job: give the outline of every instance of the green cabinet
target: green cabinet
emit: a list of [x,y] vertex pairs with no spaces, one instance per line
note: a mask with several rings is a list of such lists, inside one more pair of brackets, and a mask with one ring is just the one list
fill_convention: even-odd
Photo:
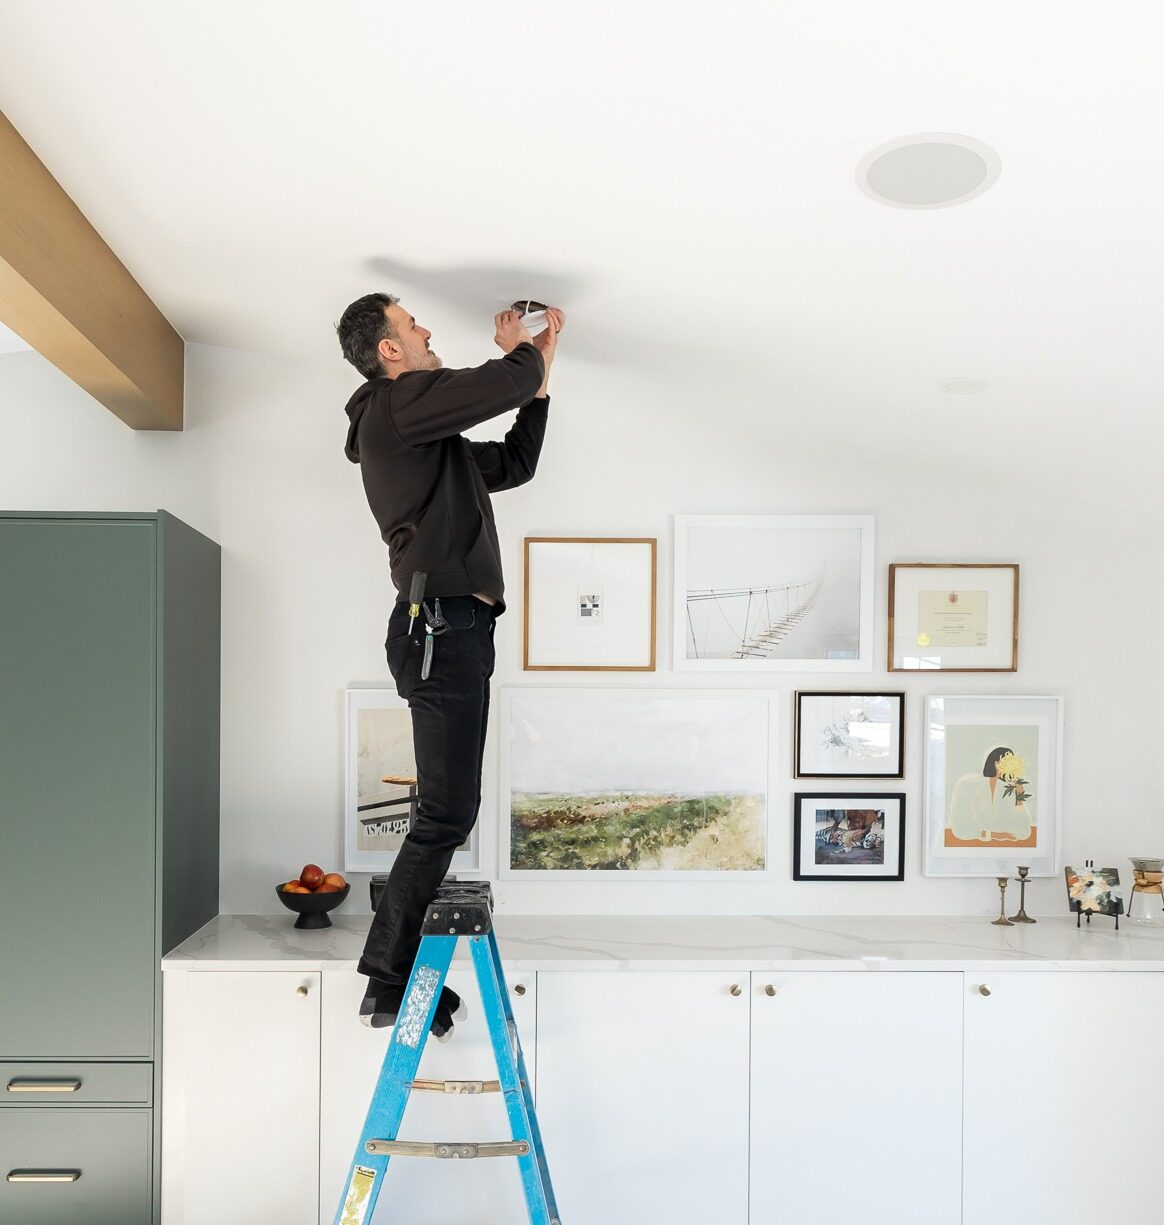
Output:
[[[220,558],[218,546],[166,512],[138,515],[0,514],[0,856],[4,877],[0,953],[5,989],[0,1014],[0,1061],[58,1072],[84,1060],[90,1084],[99,1061],[160,1065],[160,957],[218,913]],[[131,1151],[150,1164],[159,1124],[148,1105],[139,1110],[110,1111],[107,1139],[121,1162]],[[73,1128],[95,1127],[96,1114],[71,1101],[17,1112],[0,1111],[0,1125]],[[89,1221],[94,1178],[65,1205],[83,1203]],[[148,1208],[157,1219],[156,1172],[147,1168]],[[151,1138],[148,1147],[127,1139],[144,1121]],[[28,1105],[6,1088],[0,1106]]]

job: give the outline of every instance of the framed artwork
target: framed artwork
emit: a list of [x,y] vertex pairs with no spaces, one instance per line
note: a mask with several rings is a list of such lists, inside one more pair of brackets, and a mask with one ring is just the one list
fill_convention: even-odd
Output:
[[1055,697],[981,695],[975,696],[931,696],[925,701],[926,754],[925,873],[932,876],[1010,876],[1019,864],[1030,865],[1032,877],[1058,874],[1063,716],[1062,699]]
[[[345,871],[384,872],[391,866],[416,813],[418,796],[411,716],[407,703],[391,688],[351,686],[346,690],[344,845]],[[479,833],[475,825],[468,841],[454,853],[452,870],[475,871],[479,869]]]
[[1086,914],[1090,922],[1091,913],[1114,917],[1124,913],[1124,902],[1118,868],[1095,868],[1090,863],[1081,870],[1068,865],[1064,870],[1069,909],[1078,915]]
[[904,877],[904,830],[906,797],[904,793],[825,793],[795,793],[793,867],[793,880],[849,880],[902,881]]
[[760,874],[767,869],[771,784],[776,768],[776,697],[761,690],[737,691],[662,689],[567,689],[506,687],[503,691],[500,785],[500,874],[502,878],[543,879],[549,874],[674,880]]
[[796,516],[679,516],[675,519],[674,666],[677,670],[750,672],[777,671],[853,672],[873,670],[874,516]]
[[904,692],[876,693],[796,692],[795,701],[794,775],[798,778],[904,778]]
[[1014,672],[1018,665],[1019,566],[1015,564],[957,563],[952,564],[920,563],[889,565],[888,650],[889,671]]
[[657,541],[653,538],[560,538],[538,537],[525,539],[524,670],[653,671],[656,665],[656,599]]

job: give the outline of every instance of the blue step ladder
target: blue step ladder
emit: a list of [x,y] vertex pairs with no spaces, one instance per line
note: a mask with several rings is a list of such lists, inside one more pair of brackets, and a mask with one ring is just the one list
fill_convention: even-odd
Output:
[[[531,1225],[560,1225],[524,1059],[492,924],[492,894],[489,882],[445,882],[426,912],[419,950],[381,1068],[335,1219],[335,1225],[369,1225],[392,1157],[452,1159],[516,1157]],[[499,1077],[497,1081],[422,1081],[415,1077],[458,940],[468,938]],[[401,1141],[396,1138],[411,1091],[433,1091],[452,1095],[503,1092],[513,1141],[483,1142],[431,1142]]]

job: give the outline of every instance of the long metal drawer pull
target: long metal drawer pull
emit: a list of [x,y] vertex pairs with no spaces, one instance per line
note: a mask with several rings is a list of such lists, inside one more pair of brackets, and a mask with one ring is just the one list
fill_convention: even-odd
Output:
[[81,1176],[81,1170],[55,1170],[15,1169],[9,1171],[7,1175],[7,1181],[11,1183],[69,1183],[76,1182]]
[[498,1142],[427,1142],[375,1140],[368,1140],[365,1147],[370,1154],[403,1157],[416,1157],[450,1159],[468,1159],[527,1155],[530,1151],[530,1144],[524,1141]]
[[439,1080],[422,1080],[418,1079],[411,1082],[410,1088],[414,1091],[436,1092],[454,1095],[477,1095],[487,1093],[497,1093],[501,1091],[500,1081],[496,1080],[485,1081]]
[[80,1089],[83,1082],[79,1079],[65,1079],[45,1080],[26,1078],[16,1078],[7,1082],[7,1091],[12,1093],[25,1092],[74,1092]]

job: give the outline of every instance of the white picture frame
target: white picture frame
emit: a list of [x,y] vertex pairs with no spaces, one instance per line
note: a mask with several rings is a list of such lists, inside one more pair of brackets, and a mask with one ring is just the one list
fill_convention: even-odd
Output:
[[[501,696],[499,795],[499,878],[538,881],[563,877],[644,881],[759,879],[771,878],[778,771],[779,695],[765,689],[571,688],[504,686]],[[660,809],[695,827],[691,833],[639,856],[639,845],[657,835],[640,835],[639,820],[658,823]],[[540,819],[539,807],[549,819],[565,811],[571,818],[556,825],[565,832],[561,846],[542,836],[535,848],[528,837],[514,837],[522,819]],[[621,820],[633,818],[604,844],[601,830],[575,855],[572,831],[588,820]],[[690,867],[704,860],[742,866]],[[554,832],[553,824],[537,832]]]
[[525,671],[654,671],[656,664],[657,539],[651,538],[566,537],[528,537],[525,541],[525,579],[523,665]]
[[[380,873],[390,870],[416,801],[415,785],[381,783],[383,775],[415,779],[416,770],[412,744],[411,716],[407,703],[389,686],[352,684],[345,689],[345,737],[344,866],[346,871]],[[450,870],[469,874],[480,870],[480,825],[475,824],[467,844],[455,852]],[[377,830],[369,820],[380,813],[385,817]]]
[[676,515],[674,555],[673,661],[675,671],[752,673],[775,672],[857,673],[873,671],[875,590],[875,517],[871,515]]
[[[1014,874],[1018,866],[1029,866],[1031,877],[1056,877],[1061,871],[1063,700],[1059,696],[981,695],[929,695],[925,704],[924,874],[933,877],[991,877]],[[998,766],[1010,760],[1023,766],[1022,773],[999,776]],[[999,757],[1003,750],[1011,750],[1010,757]]]

